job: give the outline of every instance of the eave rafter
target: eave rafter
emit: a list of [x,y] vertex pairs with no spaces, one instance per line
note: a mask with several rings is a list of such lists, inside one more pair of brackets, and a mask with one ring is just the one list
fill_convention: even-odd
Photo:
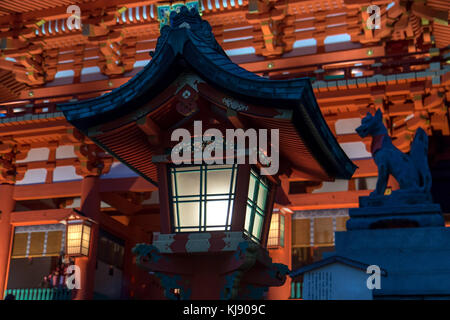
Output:
[[137,126],[148,136],[148,140],[151,145],[158,145],[160,141],[160,134],[161,130],[159,127],[150,117],[146,116],[147,117],[143,117],[137,121]]
[[[293,50],[295,41],[314,39],[317,43],[317,53],[325,52],[327,37],[342,34],[350,35],[352,43],[367,46],[381,45],[385,52],[412,52],[425,51],[432,48],[438,36],[432,34],[438,26],[448,29],[448,19],[443,8],[436,5],[434,0],[430,0],[430,6],[417,2],[394,0],[329,2],[322,0],[303,0],[283,1],[265,0],[235,1],[233,6],[229,0],[225,6],[222,1],[210,2],[202,0],[203,17],[209,21],[219,42],[225,50],[254,47],[255,57],[259,55],[273,59]],[[159,24],[157,16],[157,1],[117,0],[107,2],[98,0],[87,3],[76,3],[81,10],[82,29],[70,29],[65,25],[69,15],[66,6],[51,6],[45,10],[24,10],[20,13],[0,16],[0,69],[12,71],[17,81],[33,87],[41,86],[54,80],[58,72],[74,70],[74,83],[80,82],[80,74],[84,68],[99,67],[101,73],[113,78],[133,69],[135,62],[149,60],[148,51],[155,49],[153,40],[159,35]],[[366,27],[367,16],[366,7],[373,4],[379,5],[381,12],[381,28],[372,30]],[[278,65],[269,61],[261,72],[270,71]],[[439,36],[440,48],[445,37]]]

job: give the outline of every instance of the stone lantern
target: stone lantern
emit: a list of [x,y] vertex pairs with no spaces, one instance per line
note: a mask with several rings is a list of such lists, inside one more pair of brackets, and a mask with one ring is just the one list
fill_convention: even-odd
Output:
[[286,266],[273,263],[266,248],[272,212],[274,203],[289,202],[279,186],[281,178],[332,180],[336,178],[350,178],[356,168],[340,147],[322,116],[315,100],[309,79],[297,79],[282,81],[269,80],[245,70],[234,64],[215,40],[208,22],[202,20],[197,11],[182,6],[179,11],[170,13],[170,23],[163,26],[152,59],[145,68],[123,86],[92,100],[63,104],[60,108],[71,123],[109,153],[159,188],[160,232],[154,234],[152,244],[139,244],[134,248],[137,264],[159,277],[167,297],[173,299],[262,299],[269,286],[282,286],[289,271]]

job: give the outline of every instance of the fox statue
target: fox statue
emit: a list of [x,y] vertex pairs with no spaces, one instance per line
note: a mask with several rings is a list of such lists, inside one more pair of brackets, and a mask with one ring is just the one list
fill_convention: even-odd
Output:
[[403,153],[393,145],[386,128],[383,123],[381,111],[378,109],[373,117],[370,112],[363,118],[361,124],[356,130],[359,136],[363,138],[369,135],[372,136],[371,152],[378,169],[378,178],[376,188],[369,196],[378,196],[383,195],[387,186],[389,175],[393,176],[399,184],[400,190],[394,191],[393,195],[397,192],[425,193],[429,194],[431,189],[431,174],[429,169],[427,156],[428,148],[428,137],[422,128],[417,129],[413,140],[409,154]]

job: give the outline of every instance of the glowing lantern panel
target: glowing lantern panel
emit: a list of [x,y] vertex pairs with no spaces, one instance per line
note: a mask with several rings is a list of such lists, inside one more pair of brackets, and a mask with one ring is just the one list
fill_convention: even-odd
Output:
[[201,165],[199,166],[192,166],[172,167],[170,170],[171,180],[172,208],[175,232],[193,232],[227,230],[231,228],[232,211],[235,193],[237,165]]

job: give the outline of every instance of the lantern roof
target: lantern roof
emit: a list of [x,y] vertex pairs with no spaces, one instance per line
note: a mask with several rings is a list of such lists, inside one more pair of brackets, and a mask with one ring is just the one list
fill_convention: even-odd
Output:
[[[182,7],[179,12],[172,12],[170,16],[170,24],[162,27],[152,59],[143,70],[122,86],[108,93],[93,99],[62,104],[58,106],[63,112],[68,121],[117,158],[148,180],[154,182],[156,178],[156,167],[149,161],[145,164],[137,158],[154,155],[154,150],[140,134],[133,123],[157,111],[169,99],[161,97],[162,93],[186,72],[194,73],[197,78],[191,78],[183,81],[195,87],[202,82],[209,85],[206,94],[213,92],[225,94],[224,98],[218,102],[245,117],[251,117],[253,122],[264,128],[280,128],[280,148],[294,166],[302,167],[304,172],[322,172],[316,175],[319,179],[350,178],[356,168],[339,145],[324,119],[315,98],[309,78],[285,80],[271,80],[247,71],[231,61],[214,37],[210,24],[201,18],[196,10]],[[304,167],[309,162],[314,165]],[[137,140],[141,140],[139,149]],[[129,136],[129,141],[122,140]],[[127,128],[121,132],[119,128]],[[128,144],[129,150],[124,152]],[[140,157],[135,155],[139,151]]]
[[69,214],[62,219],[61,220],[60,222],[64,224],[68,223],[77,222],[82,222],[97,223],[97,222],[90,218],[84,215],[81,211],[74,209],[72,209]]

